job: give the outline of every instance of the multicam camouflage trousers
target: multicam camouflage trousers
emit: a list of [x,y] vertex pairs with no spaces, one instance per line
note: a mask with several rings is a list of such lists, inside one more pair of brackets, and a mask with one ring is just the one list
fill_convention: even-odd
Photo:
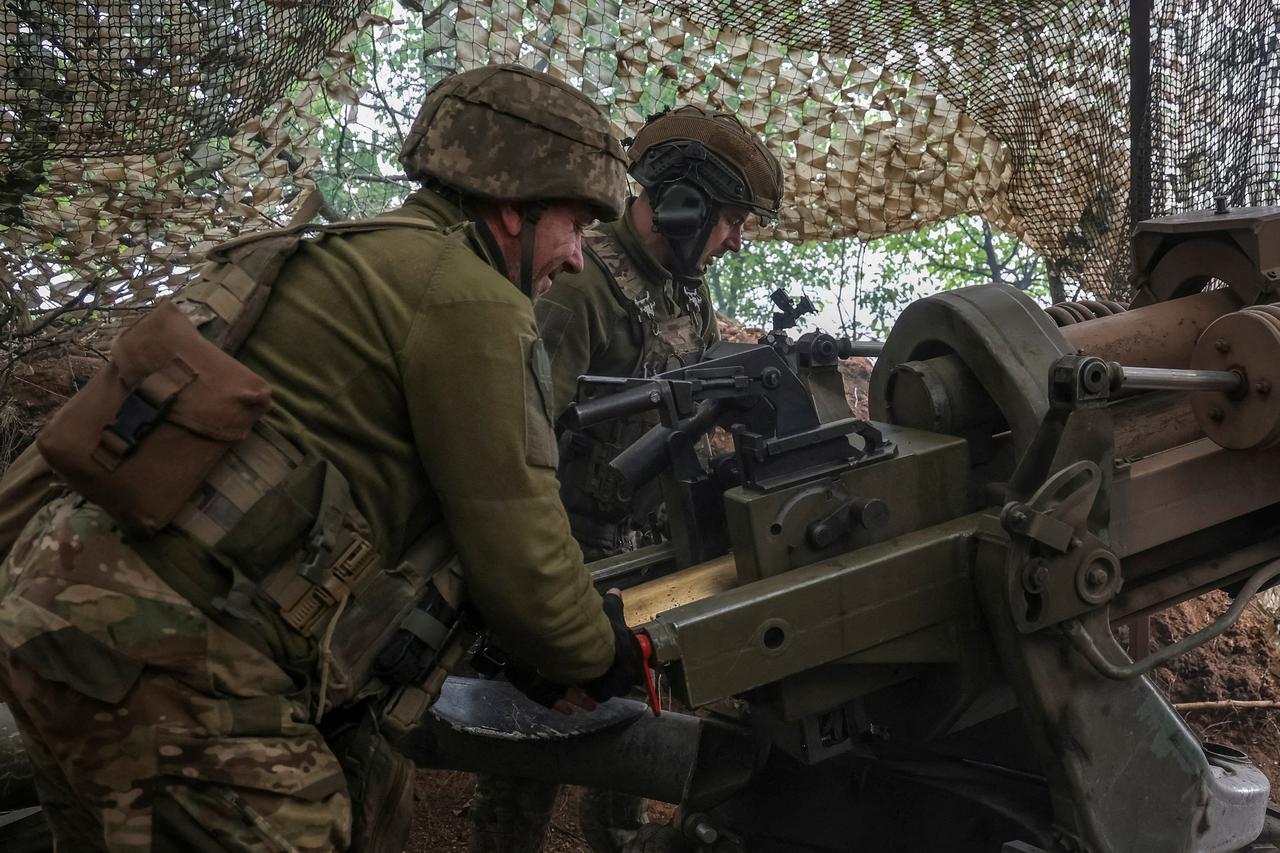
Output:
[[38,790],[60,850],[129,851],[326,851],[346,849],[350,839],[351,809],[342,768],[322,736],[308,720],[308,702],[299,699],[293,681],[275,662],[217,625],[163,581],[122,538],[104,511],[73,496],[50,503],[28,524],[0,569],[0,695],[14,712],[36,773]]

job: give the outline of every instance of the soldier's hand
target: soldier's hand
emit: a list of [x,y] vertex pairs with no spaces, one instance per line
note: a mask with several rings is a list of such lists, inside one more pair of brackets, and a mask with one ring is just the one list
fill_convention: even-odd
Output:
[[566,690],[565,686],[548,680],[533,667],[514,657],[506,662],[503,672],[508,681],[528,698],[548,708],[555,708],[563,699]]
[[597,707],[597,702],[580,687],[566,687],[545,678],[532,667],[514,658],[505,663],[504,673],[508,681],[526,696],[539,704],[567,715],[573,713],[576,707],[590,712]]
[[644,669],[643,655],[638,640],[626,623],[621,595],[619,589],[610,589],[603,598],[603,609],[613,629],[615,653],[611,666],[603,675],[583,685],[586,692],[592,699],[601,702],[615,696],[627,695],[635,687],[643,683]]

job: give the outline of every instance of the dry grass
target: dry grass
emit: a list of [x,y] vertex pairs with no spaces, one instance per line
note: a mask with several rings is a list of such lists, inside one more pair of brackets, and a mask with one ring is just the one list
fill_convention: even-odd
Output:
[[30,437],[30,427],[19,408],[13,400],[5,400],[0,406],[0,473],[1,475],[26,444]]

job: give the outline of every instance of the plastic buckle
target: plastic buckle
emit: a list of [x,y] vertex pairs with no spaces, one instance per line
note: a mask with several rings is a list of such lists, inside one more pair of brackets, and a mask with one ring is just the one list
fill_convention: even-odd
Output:
[[154,406],[146,401],[138,392],[134,391],[124,398],[113,422],[106,427],[105,431],[112,433],[124,443],[124,450],[120,455],[125,458],[132,453],[144,437],[154,428],[156,424],[164,419],[172,407],[176,395],[171,396],[162,401],[159,406]]
[[322,583],[324,573],[332,564],[333,545],[330,540],[326,538],[323,531],[319,531],[307,541],[303,547],[300,563],[299,575],[317,585]]

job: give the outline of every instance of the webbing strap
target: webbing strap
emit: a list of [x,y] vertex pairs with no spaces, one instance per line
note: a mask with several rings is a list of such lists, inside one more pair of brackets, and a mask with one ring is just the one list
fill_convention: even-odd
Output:
[[242,235],[219,244],[211,250],[207,256],[212,261],[226,261],[232,250],[266,239],[313,233],[349,233],[381,230],[397,227],[405,227],[442,232],[443,228],[433,221],[414,217],[381,216],[365,220],[347,220],[325,224],[306,223]]
[[270,491],[283,483],[292,471],[302,463],[302,454],[286,439],[265,423],[259,422],[246,438],[234,445],[172,522],[199,542],[212,549],[238,524],[245,512]]

